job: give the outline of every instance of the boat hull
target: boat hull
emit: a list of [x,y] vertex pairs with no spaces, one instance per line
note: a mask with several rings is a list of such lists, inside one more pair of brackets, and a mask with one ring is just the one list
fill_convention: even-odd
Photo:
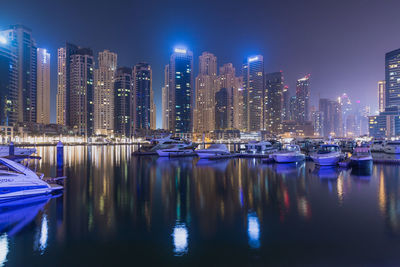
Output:
[[313,156],[311,157],[315,164],[322,166],[333,166],[337,165],[340,159],[340,156],[324,157]]
[[373,162],[372,156],[367,158],[363,158],[357,159],[351,158],[350,161],[351,161],[350,163],[353,168],[367,168],[371,166]]
[[273,158],[275,162],[280,163],[291,163],[303,161],[305,160],[305,156],[301,154],[294,155],[282,154],[284,155],[274,154],[273,153],[272,158]]
[[196,156],[197,154],[192,150],[182,150],[178,151],[176,150],[172,151],[168,150],[157,150],[157,154],[161,157],[179,157],[192,156]]

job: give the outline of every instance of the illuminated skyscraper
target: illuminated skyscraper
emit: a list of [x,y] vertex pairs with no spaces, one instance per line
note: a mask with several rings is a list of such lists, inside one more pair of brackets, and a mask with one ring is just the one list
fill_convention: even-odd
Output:
[[70,101],[71,92],[70,87],[70,73],[71,55],[75,54],[78,49],[78,46],[68,43],[66,43],[66,46],[58,49],[58,61],[57,66],[58,70],[57,83],[57,111],[57,124],[70,126],[70,112],[71,108]]
[[333,136],[342,137],[343,135],[342,112],[340,103],[336,101],[328,99],[321,98],[319,101],[319,110],[323,115],[324,120],[323,121],[323,127],[322,136],[326,137]]
[[243,63],[241,71],[242,83],[241,90],[241,94],[243,98],[243,106],[242,104],[243,110],[243,115],[241,124],[242,124],[241,130],[243,131],[247,131],[248,127],[248,63],[246,59],[245,63]]
[[226,88],[221,88],[215,95],[215,129],[219,130],[223,130],[228,128],[228,93]]
[[17,107],[18,103],[17,68],[17,59],[16,55],[13,51],[13,45],[12,40],[10,35],[0,32],[0,125],[5,126],[13,126],[17,122],[18,116],[18,111]]
[[207,52],[203,52],[199,59],[199,74],[196,78],[195,83],[195,99],[194,122],[194,131],[198,133],[208,132],[215,129],[215,96],[217,89],[217,58],[212,54]]
[[70,75],[69,79],[70,91],[70,125],[76,130],[79,135],[92,136],[94,133],[94,91],[93,80],[94,64],[93,53],[91,49],[85,48],[79,48],[74,54],[70,56]]
[[393,111],[394,109],[399,110],[400,104],[400,82],[399,84],[400,78],[400,49],[398,49],[385,54],[385,68],[386,92],[385,96],[386,102],[386,108],[388,108]]
[[48,124],[50,123],[50,55],[46,49],[38,48],[37,51],[37,123]]
[[153,107],[152,90],[152,70],[149,64],[145,63],[139,63],[134,66],[133,70],[134,94],[134,125],[135,129],[140,130],[151,130],[152,112]]
[[168,121],[169,119],[168,128],[169,130],[177,133],[188,133],[192,132],[193,122],[192,124],[193,112],[193,72],[192,74],[193,66],[193,53],[186,49],[176,48],[171,56],[169,66],[168,99],[169,104],[168,113]]
[[243,113],[243,107],[242,82],[240,78],[236,76],[236,71],[232,63],[228,63],[219,68],[218,85],[218,90],[225,88],[227,89],[227,129],[243,129],[242,123]]
[[379,108],[379,112],[383,112],[385,111],[386,103],[386,86],[386,82],[383,80],[378,82],[378,98]]
[[247,131],[258,131],[264,129],[263,123],[263,119],[264,85],[264,67],[263,56],[258,55],[253,57],[249,57],[247,61],[248,66],[247,81],[247,91],[248,93],[247,106],[248,119],[247,124],[248,124]]
[[265,83],[264,106],[265,104],[264,113],[264,123],[265,129],[271,132],[276,134],[280,132],[281,128],[281,122],[283,110],[283,104],[282,97],[283,99],[284,80],[282,72],[277,72],[273,73],[269,73],[265,75]]
[[169,129],[169,121],[170,123],[169,116],[169,110],[171,106],[170,97],[170,92],[169,87],[170,79],[169,64],[165,66],[164,71],[164,85],[162,88],[162,128],[165,129]]
[[297,109],[297,113],[295,118],[297,122],[303,123],[301,122],[309,121],[309,115],[310,109],[309,111],[310,91],[310,85],[309,83],[310,75],[306,75],[306,76],[298,80],[297,79],[296,88],[296,93]]
[[33,39],[31,30],[25,26],[19,25],[12,25],[0,31],[2,37],[4,47],[5,45],[15,61],[16,65],[16,73],[17,97],[16,106],[15,106],[17,113],[17,122],[36,122],[37,118],[36,112],[37,104],[36,98],[37,96],[37,76],[36,72],[37,64],[37,50],[35,40]]
[[117,54],[106,50],[102,51],[104,52],[99,52],[98,56],[99,68],[94,70],[94,123],[95,133],[104,135],[111,134],[114,129],[114,80],[115,74],[117,67]]
[[282,93],[282,120],[290,120],[290,108],[289,104],[290,98],[290,94],[288,86],[284,86]]
[[133,135],[133,96],[133,90],[132,69],[127,67],[118,68],[115,76],[114,93],[114,104],[115,102],[114,112],[115,116],[114,121],[114,133],[121,136],[130,137]]

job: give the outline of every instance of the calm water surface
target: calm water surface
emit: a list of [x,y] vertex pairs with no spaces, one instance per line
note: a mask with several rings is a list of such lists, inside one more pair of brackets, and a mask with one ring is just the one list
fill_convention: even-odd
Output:
[[[209,266],[314,264],[319,265],[400,265],[400,166],[376,165],[362,172],[332,168],[315,169],[313,163],[264,165],[259,160],[237,159],[217,161],[200,160],[196,158],[167,159],[154,157],[132,157],[133,146],[94,146],[90,147],[65,147],[63,172],[67,177],[64,194],[54,198],[45,197],[34,199],[17,208],[0,209],[0,266],[121,266],[178,265]],[[35,167],[47,176],[57,176],[56,149],[52,147],[38,148],[38,154],[44,158]]]

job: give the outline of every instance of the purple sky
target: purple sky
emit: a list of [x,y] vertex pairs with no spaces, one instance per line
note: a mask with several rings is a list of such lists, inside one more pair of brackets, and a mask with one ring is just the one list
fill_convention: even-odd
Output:
[[55,121],[56,67],[56,50],[66,41],[93,48],[96,53],[101,50],[108,49],[118,53],[120,65],[131,66],[140,61],[148,61],[153,67],[153,87],[156,98],[158,126],[161,126],[161,87],[163,83],[163,69],[175,44],[184,44],[194,52],[196,71],[198,63],[198,56],[204,51],[212,52],[217,56],[219,65],[232,61],[238,70],[245,57],[255,54],[264,54],[266,72],[272,72],[282,70],[290,90],[294,93],[295,81],[307,73],[311,73],[312,102],[316,104],[319,96],[333,98],[346,91],[353,101],[358,100],[376,110],[377,106],[377,81],[384,78],[384,54],[389,51],[400,48],[400,0],[300,0],[254,1],[216,0],[188,1],[116,0],[103,3],[99,1],[65,0],[10,0],[1,2],[0,15],[0,26],[20,23],[31,28],[39,47],[48,48],[52,57],[52,120]]

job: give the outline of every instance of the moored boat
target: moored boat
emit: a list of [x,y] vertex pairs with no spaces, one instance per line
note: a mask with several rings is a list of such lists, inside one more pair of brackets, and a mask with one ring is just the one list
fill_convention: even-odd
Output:
[[257,142],[249,142],[249,143],[245,145],[245,154],[256,155],[261,155],[270,154],[277,151],[277,148],[272,145],[271,142],[265,141],[259,141]]
[[337,164],[342,157],[342,155],[341,150],[339,146],[335,144],[323,144],[325,145],[321,145],[321,146],[317,152],[311,155],[312,160],[318,165],[323,166],[332,166],[337,165]]
[[353,153],[350,158],[351,164],[352,167],[356,168],[360,168],[367,167],[371,165],[373,160],[370,149],[367,147],[356,147],[353,152]]
[[157,150],[157,154],[161,157],[177,157],[192,156],[196,156],[195,148],[197,147],[197,144],[189,143],[188,144],[184,143],[186,144],[171,145],[171,146],[164,149]]
[[385,144],[383,150],[385,153],[392,154],[400,154],[400,141],[398,140],[394,141],[390,141]]
[[385,141],[383,140],[373,140],[371,143],[370,148],[371,152],[384,152]]
[[271,154],[271,157],[278,163],[291,163],[303,161],[305,160],[305,156],[300,150],[300,146],[296,145],[289,144],[284,146],[283,150]]
[[8,201],[13,200],[20,198],[33,196],[38,195],[48,194],[52,192],[61,190],[64,188],[60,185],[54,184],[50,184],[42,180],[35,172],[24,166],[11,160],[3,158],[0,158],[0,202]]
[[229,150],[225,144],[211,144],[208,148],[204,149],[199,149],[195,150],[195,151],[200,158],[204,158],[208,159],[219,158],[225,157],[232,156],[232,155]]
[[178,138],[173,138],[172,139],[170,135],[168,136],[163,138],[155,139],[150,140],[150,143],[148,144],[141,145],[138,151],[133,152],[133,155],[137,156],[144,155],[158,155],[157,150],[160,150],[170,148],[174,145],[179,145],[190,144],[190,143],[185,141]]
[[[19,156],[29,156],[37,152],[35,148],[28,148],[14,147],[14,155]],[[0,157],[5,157],[9,156],[10,152],[10,150],[9,146],[5,145],[0,145]]]

